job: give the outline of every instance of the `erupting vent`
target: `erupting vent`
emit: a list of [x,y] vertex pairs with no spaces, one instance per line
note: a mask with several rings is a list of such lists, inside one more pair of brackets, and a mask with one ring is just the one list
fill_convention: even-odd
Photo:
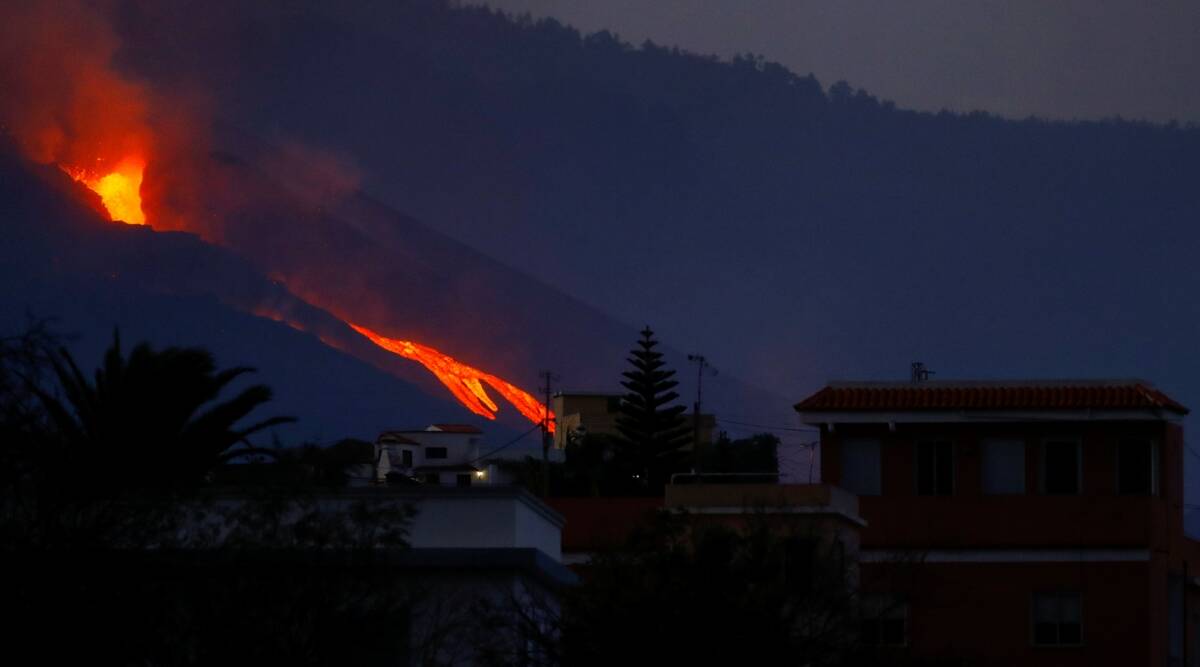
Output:
[[90,169],[62,166],[63,171],[98,194],[109,214],[111,220],[140,225],[146,224],[146,218],[142,208],[140,192],[145,164],[140,158],[132,157],[123,160],[112,170],[102,174]]
[[[148,225],[141,189],[147,164],[172,165],[173,180],[153,184],[156,192],[176,194],[150,198],[150,224],[170,218],[172,229],[192,231],[213,244],[222,241],[182,210],[162,211],[163,201],[182,202],[192,196],[170,188],[190,188],[179,175],[212,155],[203,135],[209,123],[203,116],[206,106],[193,104],[189,95],[177,99],[171,91],[152,91],[146,82],[128,78],[111,65],[120,45],[119,34],[98,3],[69,1],[48,3],[12,2],[1,4],[0,23],[4,26],[0,75],[0,140],[11,135],[27,158],[39,164],[52,164],[99,195],[111,221]],[[500,409],[487,392],[486,385],[512,403],[522,415],[539,425],[551,417],[547,408],[528,393],[495,376],[466,365],[426,345],[383,337],[362,327],[353,327],[381,348],[419,363],[435,375],[467,409],[491,420]],[[221,200],[221,192],[199,194],[202,199]],[[317,308],[330,301],[327,295],[313,300]],[[204,215],[221,215],[221,210],[205,208]]]

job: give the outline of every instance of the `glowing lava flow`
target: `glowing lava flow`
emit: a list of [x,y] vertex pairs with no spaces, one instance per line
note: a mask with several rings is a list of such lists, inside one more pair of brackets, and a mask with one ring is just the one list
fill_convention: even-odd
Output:
[[[463,405],[473,412],[488,419],[494,419],[499,408],[486,392],[483,383],[489,385],[515,407],[522,415],[535,424],[541,423],[547,417],[547,407],[527,392],[497,377],[462,363],[432,348],[415,342],[388,338],[380,335],[364,327],[349,323],[351,327],[381,348],[405,358],[420,363],[437,377]],[[549,413],[549,431],[554,432],[554,414]]]
[[98,194],[113,221],[122,221],[130,224],[145,225],[146,221],[142,208],[140,192],[145,164],[140,158],[133,157],[124,159],[112,172],[101,175],[85,169],[61,167],[66,173]]

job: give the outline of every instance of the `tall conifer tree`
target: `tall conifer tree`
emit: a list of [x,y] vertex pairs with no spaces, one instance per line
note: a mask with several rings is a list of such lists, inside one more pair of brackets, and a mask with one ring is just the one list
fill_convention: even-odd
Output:
[[628,360],[633,369],[622,374],[626,379],[621,384],[628,391],[622,398],[616,423],[617,429],[623,438],[629,461],[634,464],[642,485],[656,489],[662,486],[667,475],[681,465],[682,450],[691,440],[691,431],[683,419],[684,406],[671,404],[680,396],[673,390],[678,384],[674,379],[675,371],[666,368],[652,331],[648,326],[641,333],[641,337]]

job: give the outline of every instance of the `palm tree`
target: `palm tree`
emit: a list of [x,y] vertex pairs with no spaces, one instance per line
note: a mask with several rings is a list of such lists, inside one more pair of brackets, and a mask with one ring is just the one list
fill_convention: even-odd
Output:
[[65,348],[53,363],[63,399],[44,392],[40,395],[61,442],[56,473],[84,488],[100,487],[116,493],[130,489],[176,489],[197,484],[214,468],[234,457],[255,451],[245,438],[263,429],[296,420],[290,417],[274,417],[241,427],[236,425],[256,408],[271,399],[271,391],[266,385],[252,385],[225,402],[215,402],[221,391],[235,379],[255,369],[239,367],[218,371],[211,354],[206,349],[170,347],[157,351],[144,342],[134,347],[127,358],[123,355],[118,332],[90,383]]

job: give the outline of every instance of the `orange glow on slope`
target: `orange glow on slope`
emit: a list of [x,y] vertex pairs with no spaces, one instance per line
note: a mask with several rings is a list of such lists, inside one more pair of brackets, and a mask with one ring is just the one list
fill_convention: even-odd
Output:
[[124,160],[112,171],[102,175],[85,169],[63,167],[63,170],[76,180],[84,184],[99,195],[112,220],[141,225],[147,224],[142,207],[140,192],[145,164],[140,158],[132,157]]
[[[352,328],[383,349],[421,364],[438,378],[464,406],[473,412],[488,419],[495,419],[495,414],[499,409],[483,387],[485,383],[500,394],[531,422],[539,425],[547,416],[547,407],[527,392],[495,376],[466,365],[430,347],[415,342],[388,338],[380,335],[364,327],[349,323]],[[548,429],[554,431],[554,415],[550,412]]]

